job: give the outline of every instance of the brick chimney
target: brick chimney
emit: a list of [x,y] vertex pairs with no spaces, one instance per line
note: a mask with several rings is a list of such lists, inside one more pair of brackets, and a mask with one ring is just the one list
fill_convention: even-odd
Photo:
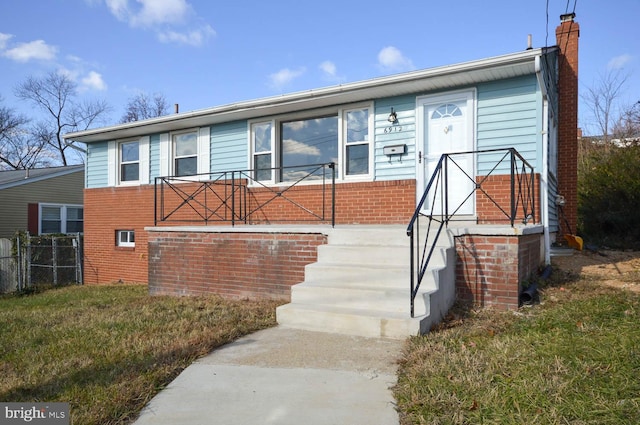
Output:
[[561,234],[576,232],[577,216],[577,164],[578,142],[578,52],[579,24],[574,21],[575,13],[560,15],[561,24],[556,28],[556,37],[559,54],[558,60],[559,68],[558,95],[559,99],[558,110],[558,186],[559,194],[565,197],[566,203],[563,209],[571,228],[566,230],[565,222],[561,220]]

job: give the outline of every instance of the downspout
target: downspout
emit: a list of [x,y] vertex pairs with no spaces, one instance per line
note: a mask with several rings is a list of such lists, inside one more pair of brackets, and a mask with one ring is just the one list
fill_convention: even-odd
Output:
[[549,125],[548,96],[544,79],[542,75],[541,56],[535,56],[535,70],[538,83],[543,96],[543,106],[542,110],[543,116],[542,147],[542,157],[541,188],[540,192],[541,202],[541,216],[543,227],[544,251],[544,261],[547,266],[551,264],[551,258],[550,254],[551,248],[549,230],[549,216],[548,169],[548,131]]

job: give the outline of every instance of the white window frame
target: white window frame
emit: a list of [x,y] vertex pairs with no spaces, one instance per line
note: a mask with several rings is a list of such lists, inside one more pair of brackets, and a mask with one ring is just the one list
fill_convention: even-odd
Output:
[[[136,185],[149,184],[149,178],[150,136],[144,136],[137,139],[126,139],[108,142],[108,186],[131,186]],[[139,177],[137,181],[121,181],[121,165],[120,144],[138,140],[139,152]]]
[[[374,145],[373,141],[375,134],[375,114],[373,104],[367,103],[368,104],[353,105],[340,110],[339,131],[341,138],[339,142],[340,147],[339,154],[340,171],[339,175],[341,180],[348,181],[355,181],[370,180],[373,178],[374,160]],[[367,140],[350,143],[347,142],[347,122],[347,113],[355,111],[364,110],[368,110],[368,129]],[[368,173],[347,175],[347,148],[351,146],[363,146],[368,145]]]
[[[190,129],[188,130],[178,131],[170,133],[170,156],[171,160],[170,165],[171,175],[177,176],[176,160],[188,158],[194,158],[196,165],[196,175],[199,172],[198,167],[199,148],[198,143],[198,129]],[[177,156],[176,152],[176,138],[186,134],[195,134],[195,140],[196,152],[192,155]],[[178,176],[182,178],[194,177],[193,173],[188,175]]]
[[[43,203],[39,203],[38,206],[38,235],[47,234],[53,234],[57,233],[66,234],[67,232],[67,208],[74,208],[83,210],[83,218],[84,216],[84,209],[83,205],[71,204],[61,204]],[[43,233],[42,228],[42,224],[43,218],[42,209],[44,208],[58,208],[60,211],[60,232],[51,232]],[[83,219],[83,230],[84,228],[84,217]]]
[[[270,123],[272,143],[270,154],[271,158],[271,168],[277,168],[280,164],[282,152],[282,144],[280,132],[281,123],[290,121],[318,118],[334,115],[338,118],[338,166],[336,181],[372,181],[374,174],[374,168],[375,148],[374,144],[375,132],[375,110],[372,102],[347,105],[339,108],[325,108],[308,112],[285,115],[264,119],[250,120],[248,124],[248,169],[254,170],[255,159],[256,155],[264,154],[267,152],[255,152],[254,140],[255,135],[254,128],[259,125]],[[368,145],[368,154],[369,168],[367,174],[360,174],[346,175],[347,168],[345,163],[347,146],[346,138],[347,134],[346,117],[348,112],[354,111],[368,109],[368,140],[360,143]],[[288,186],[292,182],[281,181],[278,171],[274,169],[269,180],[260,180],[261,184],[281,185]],[[299,184],[317,184],[316,181],[304,181]],[[348,145],[355,146],[356,142]]]
[[196,180],[208,180],[210,168],[210,159],[211,155],[210,150],[210,127],[198,127],[160,134],[160,176],[175,176],[176,173],[175,164],[176,159],[174,145],[174,137],[182,134],[195,133],[197,142],[196,155],[196,162],[197,166],[196,175],[180,176],[180,179],[195,181]]
[[[248,168],[254,171],[253,179],[257,180],[255,164],[256,156],[270,155],[270,161],[271,175],[270,179],[263,180],[259,180],[261,183],[274,184],[276,180],[276,170],[274,170],[276,162],[276,152],[280,151],[276,147],[277,141],[276,137],[278,133],[276,129],[277,121],[273,120],[265,120],[253,121],[249,123],[249,141],[250,147],[249,149],[250,155]],[[255,152],[255,128],[266,124],[270,125],[270,129],[271,147],[269,151],[265,151]]]
[[[140,139],[131,139],[127,140],[117,141],[117,154],[118,168],[117,172],[118,180],[118,185],[124,186],[129,185],[137,185],[140,183],[141,173],[141,157],[140,153],[141,149]],[[126,144],[130,144],[133,143],[138,143],[138,161],[122,161],[122,146]],[[122,166],[125,165],[132,164],[137,162],[138,168],[138,180],[122,180]]]
[[[130,248],[135,247],[135,230],[128,229],[126,230],[116,230],[116,246],[121,247],[125,247]],[[122,241],[122,235],[126,235],[126,241]]]

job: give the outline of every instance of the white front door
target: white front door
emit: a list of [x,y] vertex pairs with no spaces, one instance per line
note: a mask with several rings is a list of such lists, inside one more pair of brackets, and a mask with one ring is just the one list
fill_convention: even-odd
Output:
[[[474,151],[474,91],[468,91],[435,96],[418,97],[418,133],[417,148],[419,152],[417,176],[418,200],[420,200],[435,170],[441,155]],[[440,214],[445,211],[444,202],[449,215],[474,215],[475,198],[472,194],[474,187],[474,154],[464,155],[452,155],[447,162],[447,191],[446,200],[439,195],[433,196],[435,187],[430,192],[429,200],[424,206],[429,213],[433,203],[433,214]],[[444,182],[444,176],[440,181],[441,186]]]

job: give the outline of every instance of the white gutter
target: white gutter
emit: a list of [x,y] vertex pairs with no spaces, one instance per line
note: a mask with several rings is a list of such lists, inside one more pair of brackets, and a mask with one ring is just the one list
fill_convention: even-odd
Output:
[[[170,131],[179,122],[187,126],[191,125],[195,126],[207,119],[207,124],[250,118],[262,115],[285,113],[297,110],[351,102],[398,95],[406,93],[427,91],[444,87],[448,84],[468,85],[473,84],[475,78],[486,77],[489,72],[493,70],[530,66],[533,72],[532,60],[541,53],[543,49],[536,49],[521,52],[451,65],[421,70],[317,89],[235,103],[211,108],[176,114],[130,123],[69,133],[65,134],[65,139],[84,142],[101,141],[147,133]],[[439,81],[443,85],[432,88],[429,83]]]
[[536,56],[535,61],[535,69],[536,75],[543,97],[543,121],[542,144],[542,158],[541,189],[541,217],[543,226],[544,252],[545,265],[551,265],[551,260],[550,254],[551,248],[549,230],[549,213],[548,168],[548,128],[549,124],[548,119],[548,98],[545,84],[542,75],[541,60],[541,56]]

